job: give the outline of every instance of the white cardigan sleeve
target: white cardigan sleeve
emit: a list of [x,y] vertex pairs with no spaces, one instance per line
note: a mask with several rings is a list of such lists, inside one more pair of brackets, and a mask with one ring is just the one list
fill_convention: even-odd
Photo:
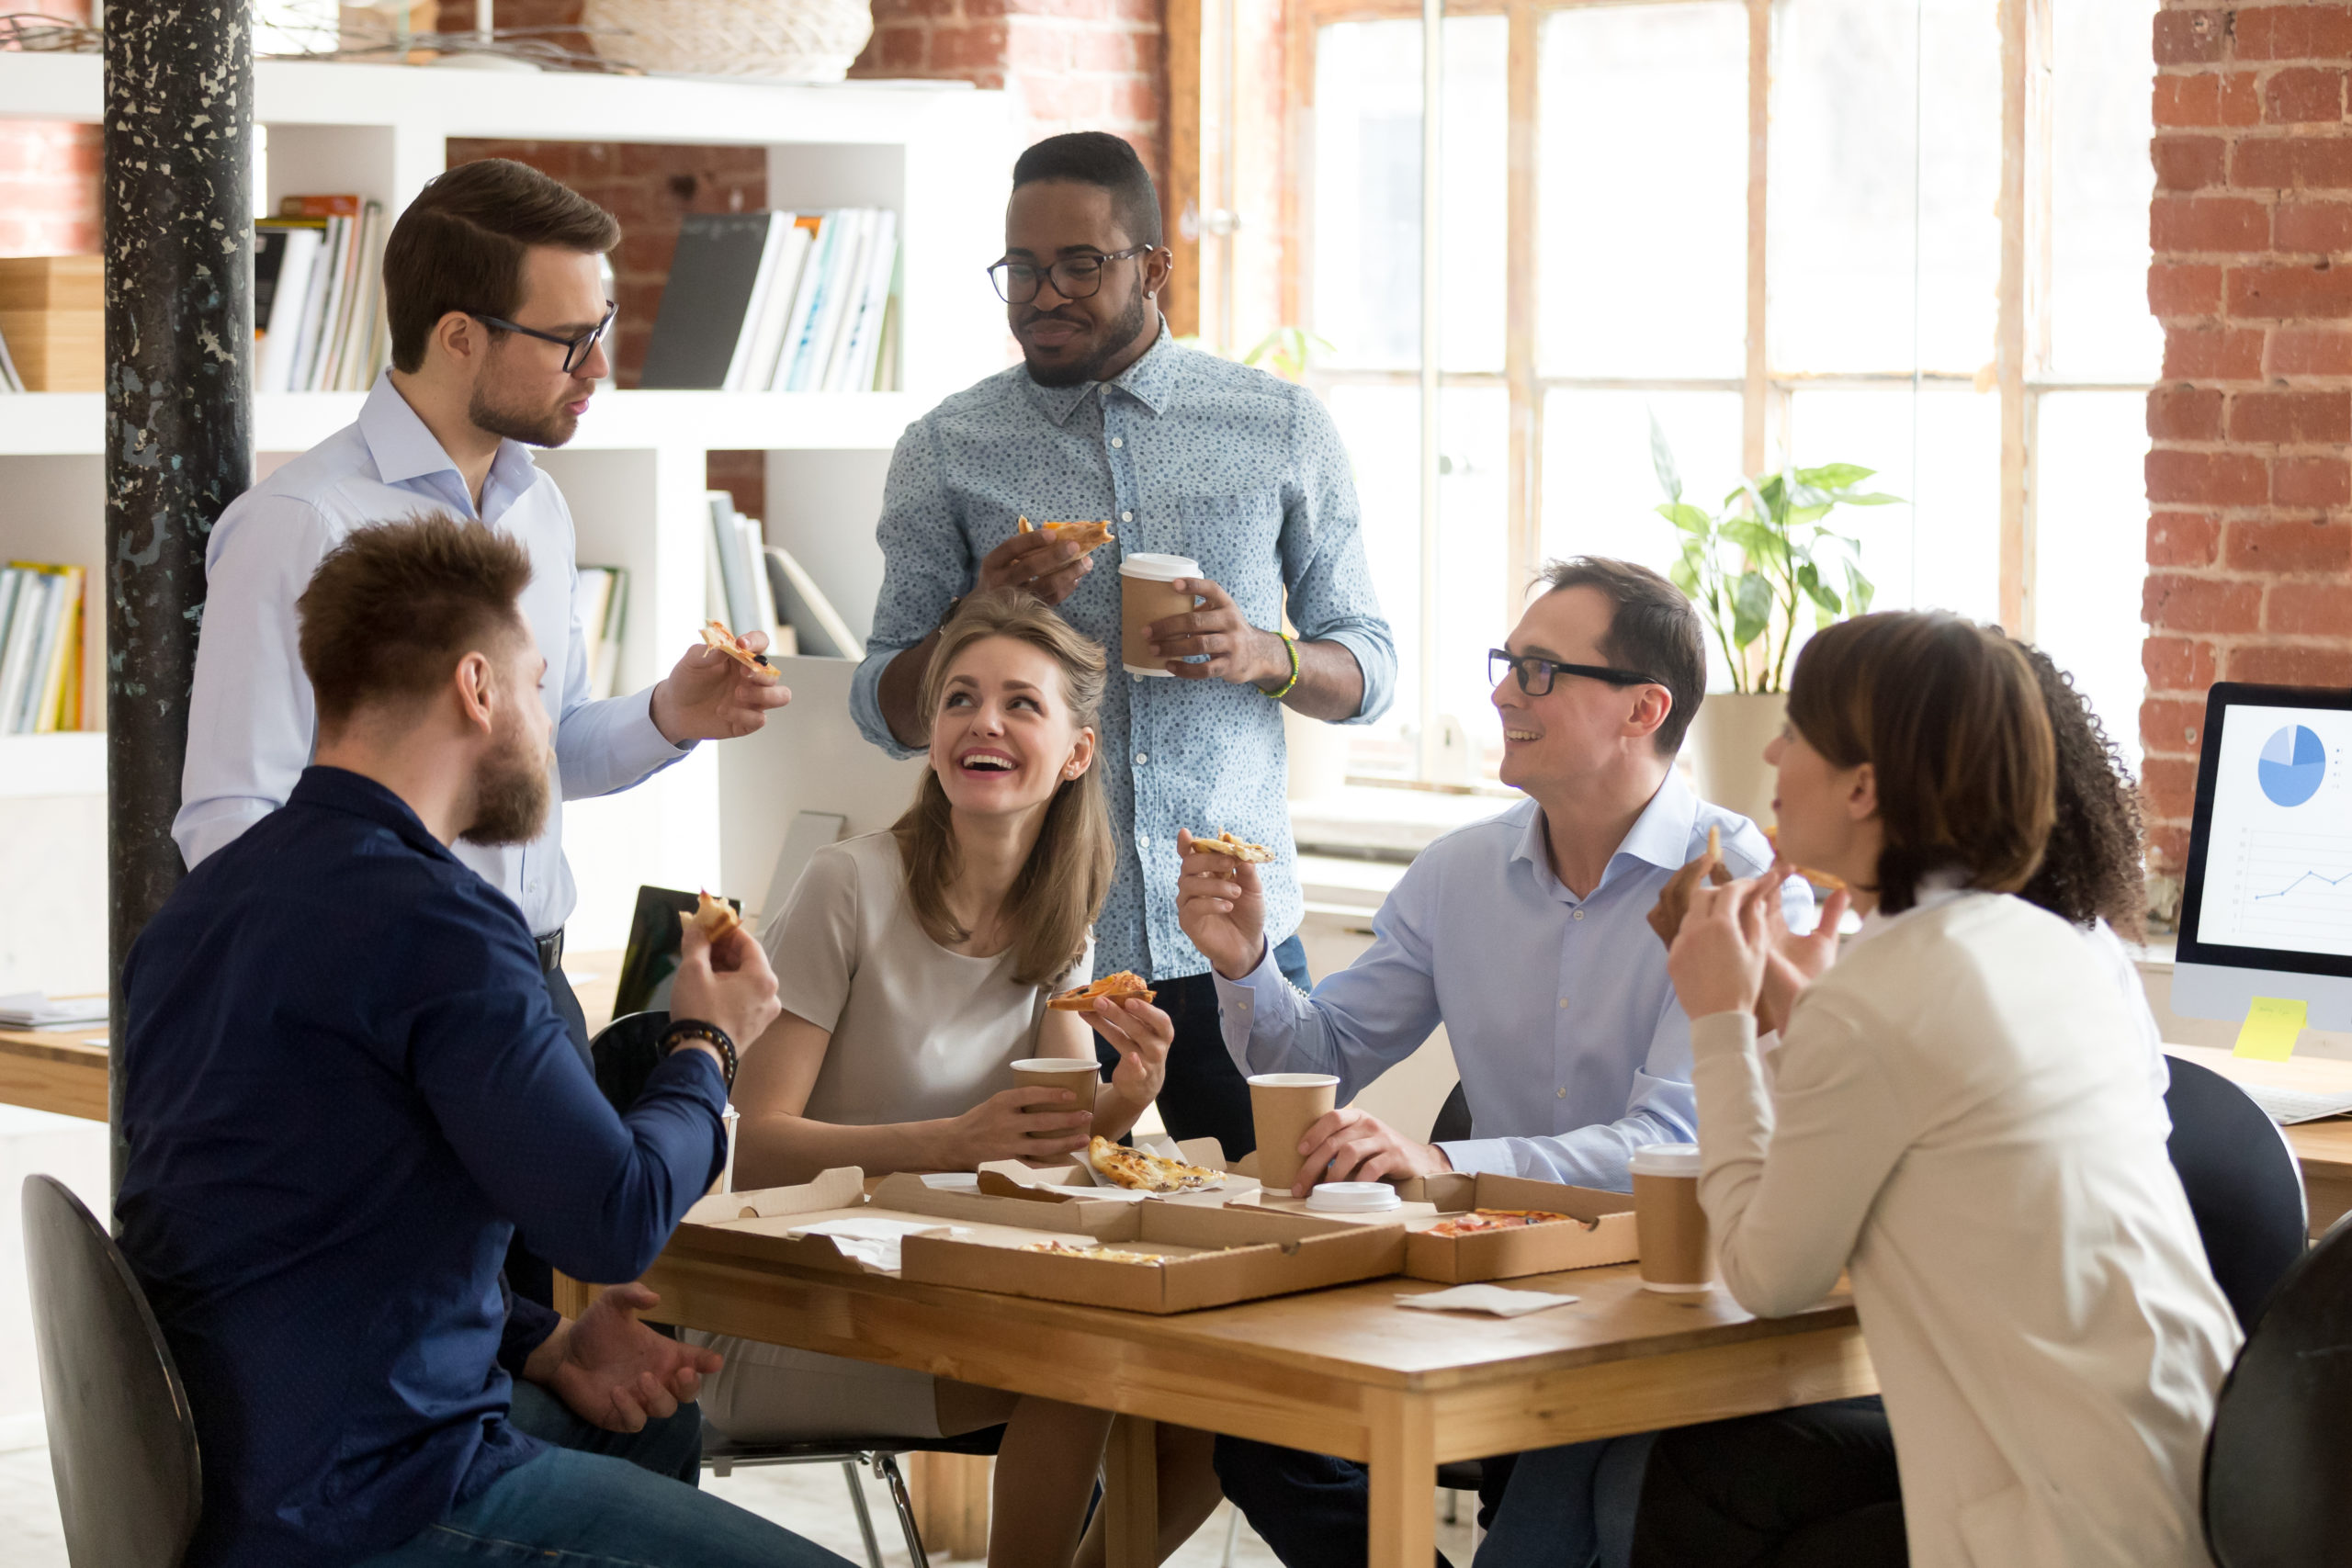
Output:
[[1846,1265],[1878,1191],[1911,1141],[1910,1120],[1886,1079],[1882,1060],[1858,1032],[1829,1008],[1799,1007],[1775,1055],[1775,1082],[1768,1091],[1756,1049],[1754,1019],[1745,1012],[1712,1014],[1692,1022],[1695,1083],[1703,1152],[1701,1197],[1715,1238],[1722,1279],[1743,1308],[1762,1317],[1785,1315],[1809,1307],[1830,1291]]

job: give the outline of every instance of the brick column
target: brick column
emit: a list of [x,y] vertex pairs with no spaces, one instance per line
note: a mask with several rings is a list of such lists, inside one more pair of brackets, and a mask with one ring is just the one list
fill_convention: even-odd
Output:
[[2216,680],[2352,685],[2352,125],[2346,124],[2346,67],[2352,67],[2352,5],[2289,4],[2227,9],[2166,0],[2155,22],[2150,306],[2165,329],[2163,380],[2150,395],[2145,669],[2150,691],[2141,712],[2152,871],[2177,876],[2185,861],[2205,690]]

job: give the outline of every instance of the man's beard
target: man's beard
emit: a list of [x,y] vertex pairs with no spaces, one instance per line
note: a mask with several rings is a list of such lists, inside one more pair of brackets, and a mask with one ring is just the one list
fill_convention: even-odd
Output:
[[471,390],[467,416],[475,426],[494,435],[542,447],[558,447],[568,442],[576,431],[578,421],[565,407],[529,409],[495,400],[480,380]]
[[1098,372],[1142,335],[1151,307],[1140,288],[1132,296],[1129,307],[1104,334],[1094,354],[1081,363],[1068,367],[1041,367],[1023,342],[1023,354],[1032,380],[1043,387],[1072,387],[1099,378]]
[[458,835],[463,841],[488,847],[526,843],[539,837],[550,805],[549,758],[546,748],[511,737],[477,764],[474,780],[475,809],[472,822]]

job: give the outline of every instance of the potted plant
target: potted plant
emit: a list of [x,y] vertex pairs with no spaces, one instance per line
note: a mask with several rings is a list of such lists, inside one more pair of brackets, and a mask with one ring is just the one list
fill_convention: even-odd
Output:
[[1682,481],[1670,446],[1654,416],[1651,422],[1653,467],[1668,499],[1656,509],[1684,535],[1670,579],[1692,600],[1722,659],[1732,690],[1708,694],[1691,727],[1698,786],[1703,798],[1770,824],[1774,776],[1761,751],[1783,724],[1791,659],[1804,634],[1868,610],[1876,590],[1860,567],[1860,541],[1826,522],[1838,507],[1895,504],[1901,497],[1857,489],[1875,472],[1851,463],[1788,469],[1743,480],[1713,515],[1682,499]]

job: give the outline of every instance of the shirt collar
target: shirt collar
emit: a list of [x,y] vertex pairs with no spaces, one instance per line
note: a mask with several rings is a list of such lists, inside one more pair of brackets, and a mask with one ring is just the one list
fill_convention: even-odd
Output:
[[426,855],[457,863],[455,856],[426,828],[407,803],[382,784],[361,774],[334,766],[313,763],[303,770],[288,797],[288,806],[301,805],[346,813],[389,828],[411,847]]
[[1858,931],[1844,943],[1848,949],[1882,934],[1894,925],[1914,916],[1951,903],[1971,892],[1965,886],[1962,874],[1947,870],[1931,873],[1921,879],[1912,906],[1901,913],[1890,915],[1876,908],[1863,919]]
[[[1621,858],[1627,856],[1669,871],[1679,869],[1687,862],[1699,802],[1671,768],[1614,853],[1601,881],[1604,887]],[[1566,894],[1565,886],[1558,883],[1549,858],[1545,813],[1532,799],[1525,803],[1526,821],[1511,859],[1530,862],[1542,881]]]
[[[446,476],[445,491],[455,496],[470,497],[462,474],[438,441],[390,380],[390,371],[381,372],[364,403],[357,423],[381,480],[389,486]],[[481,518],[490,521],[534,486],[539,476],[525,446],[511,439],[502,439],[484,486]]]
[[1168,323],[1163,316],[1154,344],[1124,372],[1105,382],[1088,381],[1067,387],[1046,387],[1023,375],[1032,393],[1055,424],[1063,424],[1086,398],[1105,386],[1122,389],[1155,414],[1161,412],[1174,391],[1179,370],[1179,359]]

